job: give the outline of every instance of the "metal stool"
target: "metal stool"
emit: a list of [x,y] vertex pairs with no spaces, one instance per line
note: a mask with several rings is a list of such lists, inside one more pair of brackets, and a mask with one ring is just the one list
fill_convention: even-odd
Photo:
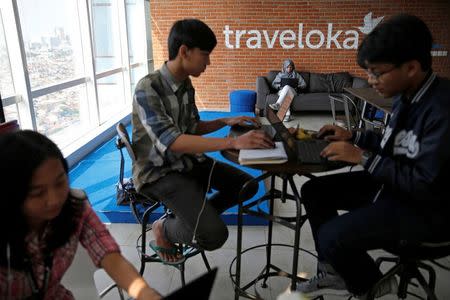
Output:
[[[129,136],[124,125],[122,123],[118,123],[116,127],[118,135],[116,142],[116,147],[120,150],[121,160],[120,165],[119,184],[123,190],[125,196],[129,201],[130,208],[137,221],[141,224],[141,241],[137,249],[140,256],[141,264],[139,273],[143,275],[145,268],[145,264],[151,262],[162,262],[156,253],[149,255],[147,252],[147,244],[146,233],[151,230],[150,216],[160,207],[164,207],[164,214],[159,218],[166,218],[172,214],[169,210],[165,208],[161,201],[139,193],[135,189],[131,179],[125,180],[124,177],[124,167],[125,161],[122,149],[125,147],[132,161],[135,161],[136,157],[132,148]],[[185,286],[185,276],[184,272],[185,268],[185,261],[189,258],[198,254],[200,254],[208,271],[212,270],[211,269],[205,254],[203,250],[182,244],[178,244],[179,249],[186,259],[179,264],[170,265],[176,267],[180,272],[182,286]]]
[[[414,246],[402,245],[394,249],[386,249],[387,251],[398,256],[395,257],[381,257],[376,260],[376,264],[379,266],[384,262],[391,262],[396,263],[372,288],[369,292],[367,299],[372,300],[379,286],[386,280],[393,276],[398,275],[400,279],[397,295],[401,299],[406,299],[408,293],[419,298],[423,298],[408,291],[408,285],[418,285],[410,281],[415,278],[426,293],[428,300],[437,300],[435,293],[436,274],[432,266],[422,261],[430,261],[440,266],[439,264],[434,262],[434,260],[450,255],[450,242],[444,242],[442,243],[423,243],[418,246]],[[428,283],[425,279],[420,270],[428,272]],[[445,270],[450,270],[446,267],[442,266]]]

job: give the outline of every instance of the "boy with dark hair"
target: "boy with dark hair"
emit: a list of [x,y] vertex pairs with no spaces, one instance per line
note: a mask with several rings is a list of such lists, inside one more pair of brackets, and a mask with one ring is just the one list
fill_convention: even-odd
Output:
[[[449,241],[450,237],[449,231],[450,193],[444,180],[450,175],[450,81],[436,76],[431,69],[431,33],[423,21],[412,15],[398,15],[379,25],[364,39],[358,50],[358,64],[367,71],[369,84],[385,97],[395,97],[390,121],[383,135],[370,131],[348,131],[334,125],[325,125],[318,134],[333,132],[327,139],[333,142],[320,154],[328,159],[356,163],[364,166],[362,171],[318,177],[305,183],[301,190],[303,201],[310,223],[318,255],[318,267],[317,276],[299,285],[297,290],[310,295],[353,293],[364,300],[368,291],[383,276],[367,251],[374,249],[404,245],[418,245],[423,242]],[[397,281],[393,278],[384,282],[376,292],[376,297],[395,292],[397,288]],[[337,210],[346,210],[350,212],[338,216]]]
[[[136,87],[133,103],[132,123],[133,127],[133,147],[137,157],[133,167],[133,178],[139,192],[156,198],[173,212],[173,216],[155,222],[152,227],[155,239],[150,245],[165,263],[179,263],[184,259],[173,243],[187,243],[206,250],[213,250],[222,246],[228,237],[227,227],[221,219],[220,214],[227,209],[237,204],[239,193],[245,182],[251,179],[248,174],[227,164],[215,161],[202,153],[227,149],[270,148],[275,144],[263,131],[251,131],[237,138],[206,138],[201,135],[215,131],[227,125],[244,125],[248,122],[259,124],[255,117],[222,118],[211,121],[201,121],[195,103],[194,90],[189,76],[199,77],[210,63],[209,57],[217,42],[213,31],[202,21],[194,19],[186,19],[175,22],[170,32],[168,40],[169,60],[158,70],[149,74],[140,80]],[[249,200],[257,191],[259,185],[253,184],[246,189],[245,198]],[[207,202],[205,196],[209,187],[219,191],[218,196]]]

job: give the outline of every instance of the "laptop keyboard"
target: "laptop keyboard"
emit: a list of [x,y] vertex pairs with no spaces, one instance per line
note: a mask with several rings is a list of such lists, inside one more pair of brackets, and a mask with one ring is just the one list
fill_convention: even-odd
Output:
[[305,140],[303,141],[298,141],[297,143],[298,155],[300,159],[301,162],[306,163],[315,164],[319,164],[323,162],[323,160],[320,155],[320,152],[325,148],[328,143],[326,141],[320,140]]

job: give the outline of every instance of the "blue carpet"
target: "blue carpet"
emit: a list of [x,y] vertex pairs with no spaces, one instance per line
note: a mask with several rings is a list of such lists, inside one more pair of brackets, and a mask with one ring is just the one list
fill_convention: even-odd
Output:
[[[134,223],[136,222],[128,206],[116,206],[115,185],[118,181],[120,161],[120,154],[115,145],[115,137],[104,144],[87,156],[70,170],[69,176],[71,187],[84,189],[88,195],[92,206],[103,222],[120,223]],[[201,120],[210,120],[223,117],[228,117],[244,115],[255,115],[251,113],[215,112],[204,111],[206,112],[200,112]],[[218,152],[211,152],[206,154],[219,161],[223,161],[243,170],[254,177],[261,175],[261,171],[256,170],[229,162]],[[233,207],[225,212],[222,217],[227,224],[232,225],[236,224],[237,207]],[[267,222],[252,216],[244,216],[244,224],[249,225],[260,225],[267,224]],[[220,130],[208,135],[212,137],[225,137],[229,131],[229,127],[225,127]],[[125,170],[125,177],[131,177],[131,161],[126,153]],[[258,194],[248,201],[261,197],[265,192],[264,182],[260,182]],[[151,219],[159,217],[163,212],[159,210]],[[267,207],[266,202],[260,206],[263,210],[267,211]],[[128,126],[128,130],[131,135],[131,126]]]

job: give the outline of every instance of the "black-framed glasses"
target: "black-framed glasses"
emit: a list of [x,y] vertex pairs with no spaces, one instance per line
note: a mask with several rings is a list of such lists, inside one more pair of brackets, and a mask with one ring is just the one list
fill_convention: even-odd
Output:
[[381,72],[373,72],[368,69],[365,70],[366,73],[369,78],[372,78],[378,81],[380,77],[386,74],[391,72],[398,67],[396,64],[395,66],[391,68],[388,70]]

